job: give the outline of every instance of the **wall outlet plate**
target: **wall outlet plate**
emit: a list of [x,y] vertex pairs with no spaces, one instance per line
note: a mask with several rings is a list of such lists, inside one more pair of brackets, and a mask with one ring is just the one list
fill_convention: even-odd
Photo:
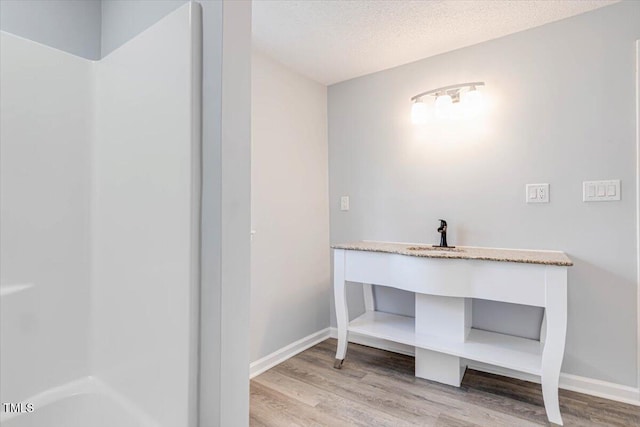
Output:
[[535,203],[549,203],[549,183],[542,183],[540,184],[526,184],[526,204]]
[[350,207],[349,196],[341,196],[340,201],[340,210],[343,211],[349,211]]

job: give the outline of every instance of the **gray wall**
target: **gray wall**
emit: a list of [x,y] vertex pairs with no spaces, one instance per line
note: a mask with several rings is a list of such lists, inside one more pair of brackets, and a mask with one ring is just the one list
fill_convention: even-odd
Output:
[[111,52],[186,2],[188,0],[146,0],[142,1],[128,0],[0,0],[0,29],[31,40],[89,59],[97,60]]
[[330,268],[328,193],[327,92],[325,86],[288,69],[265,55],[254,53],[252,60],[252,228],[256,230],[251,246],[251,362],[255,361],[329,326]]
[[186,0],[146,0],[142,1],[128,0],[101,0],[102,22],[101,45],[102,56],[105,56],[133,37],[140,33],[177,8],[187,2]]
[[0,29],[8,32],[85,58],[94,60],[100,58],[101,18],[101,0],[0,0]]
[[[579,16],[331,86],[329,90],[330,202],[332,243],[361,239],[437,243],[437,218],[446,218],[450,225],[451,244],[565,250],[576,264],[569,271],[569,319],[563,372],[633,386],[637,385],[636,245],[635,40],[640,39],[640,2],[623,2]],[[411,95],[447,84],[478,80],[487,82],[485,93],[490,103],[483,120],[459,123],[431,123],[419,128],[409,123]],[[474,324],[478,327],[527,335],[539,328],[539,310],[506,310],[500,303],[474,303]],[[582,180],[622,179],[622,201],[606,203],[582,203]],[[380,289],[375,293],[380,310],[413,314],[413,296]],[[525,183],[549,182],[551,203],[543,205],[525,205]],[[361,287],[353,285],[349,295],[351,307],[362,307]],[[339,211],[339,196],[351,195],[351,211]]]
[[[210,194],[216,195],[212,202],[220,202],[220,221],[215,223],[216,233],[203,234],[203,246],[206,240],[220,249],[216,253],[219,270],[213,272],[219,276],[220,302],[220,311],[209,310],[206,314],[214,320],[208,324],[202,324],[201,336],[203,342],[211,341],[209,332],[215,328],[221,332],[220,347],[213,349],[221,353],[220,364],[213,367],[220,370],[219,392],[220,396],[220,422],[208,422],[202,417],[200,425],[245,426],[249,424],[249,315],[250,285],[251,155],[251,1],[223,0],[221,72],[215,76],[204,69],[204,79],[221,79],[221,107],[220,127],[214,127],[217,119],[210,120],[209,114],[204,110],[204,122],[220,139],[218,155],[214,162],[205,155],[204,164],[211,178],[203,183],[211,187],[218,183],[217,189]],[[201,395],[201,411],[206,412],[210,401],[207,395]],[[216,0],[202,2],[206,15],[208,8],[215,8]],[[205,36],[204,51],[206,57],[213,41]],[[206,282],[203,277],[203,289],[215,287],[215,281]],[[209,358],[203,352],[200,364],[209,363]],[[209,145],[217,140],[208,141],[205,136],[202,144]],[[203,268],[213,259],[203,258]],[[205,92],[203,96],[205,100],[213,94]],[[209,213],[204,209],[203,218]],[[209,197],[206,191],[202,196]],[[209,303],[203,299],[202,304]]]

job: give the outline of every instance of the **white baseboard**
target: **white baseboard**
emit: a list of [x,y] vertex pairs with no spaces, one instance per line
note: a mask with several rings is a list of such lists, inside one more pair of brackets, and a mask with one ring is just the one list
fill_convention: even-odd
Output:
[[[640,390],[637,388],[585,377],[564,373],[560,373],[559,387],[563,389],[621,402],[640,406]],[[535,375],[528,374],[478,362],[473,361],[469,361],[468,367],[476,370],[532,382],[540,384],[540,377]]]
[[[640,406],[640,389],[632,387],[570,374],[561,373],[559,388],[630,404]],[[414,355],[414,347],[349,332],[349,342],[360,344],[389,351],[412,356]],[[540,377],[470,360],[467,367],[476,370],[532,382],[540,383]],[[337,338],[337,331],[336,327],[330,327],[330,334],[331,338]]]
[[253,378],[258,375],[279,364],[301,352],[325,340],[330,337],[330,328],[326,328],[317,332],[307,336],[276,351],[254,362],[250,363],[250,378]]

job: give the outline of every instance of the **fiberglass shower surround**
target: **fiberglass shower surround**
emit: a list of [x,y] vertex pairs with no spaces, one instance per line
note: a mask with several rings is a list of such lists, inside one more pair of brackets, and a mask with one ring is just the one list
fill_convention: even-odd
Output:
[[198,4],[190,3],[180,8],[100,61],[89,61],[7,33],[1,34],[1,271],[1,402],[32,402],[34,413],[2,413],[2,426],[76,427],[187,426],[195,424],[199,253],[201,12]]

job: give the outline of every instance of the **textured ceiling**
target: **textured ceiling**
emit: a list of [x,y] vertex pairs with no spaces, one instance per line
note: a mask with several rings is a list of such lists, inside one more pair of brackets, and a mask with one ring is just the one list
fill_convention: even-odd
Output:
[[253,41],[256,48],[289,67],[321,83],[331,84],[513,33],[585,12],[617,2],[617,0],[427,0],[420,1],[400,0],[345,0],[341,1],[295,0],[254,0],[253,5]]

